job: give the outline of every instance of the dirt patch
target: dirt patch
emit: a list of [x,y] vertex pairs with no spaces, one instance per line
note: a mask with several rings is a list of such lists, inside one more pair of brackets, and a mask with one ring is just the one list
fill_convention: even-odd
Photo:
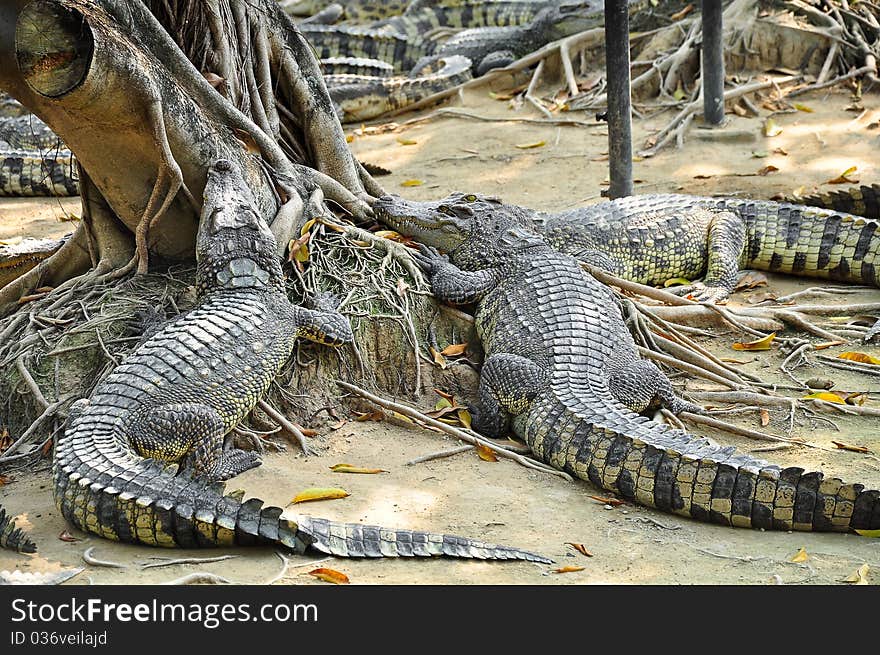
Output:
[[[320,456],[303,459],[295,450],[266,456],[263,466],[239,477],[229,486],[283,506],[301,489],[312,486],[342,486],[352,494],[348,498],[296,506],[298,511],[335,519],[455,533],[535,550],[557,560],[553,567],[520,563],[334,560],[326,564],[346,573],[354,583],[523,584],[645,583],[764,584],[773,582],[835,584],[867,561],[870,582],[880,582],[880,541],[850,535],[758,532],[710,525],[630,505],[609,509],[588,497],[603,493],[583,482],[570,483],[505,462],[487,463],[470,453],[407,467],[405,461],[458,444],[437,434],[381,423],[351,423],[337,430],[318,424]],[[379,179],[388,191],[416,199],[437,198],[455,190],[497,194],[505,200],[548,210],[562,210],[598,200],[607,174],[607,135],[605,126],[574,127],[486,121],[443,116],[390,133],[354,136],[352,146],[358,158],[393,170],[392,175]],[[837,90],[802,96],[798,102],[813,110],[773,116],[783,132],[771,139],[762,135],[763,118],[732,118],[723,135],[693,126],[682,149],[670,149],[634,164],[637,193],[740,194],[763,198],[805,187],[835,188],[822,184],[855,165],[857,180],[876,182],[879,107],[875,96],[865,96],[863,114],[846,111],[851,102],[847,91]],[[167,551],[118,544],[72,531],[82,541],[66,543],[57,537],[67,527],[52,503],[48,473],[11,472],[13,482],[0,488],[0,501],[15,514],[25,513],[40,553],[28,557],[0,551],[0,569],[50,570],[59,566],[83,566],[81,552],[93,545],[97,557],[129,564],[127,569],[89,568],[66,584],[162,582],[196,570],[212,571],[240,583],[262,583],[278,574],[281,562],[269,549],[230,549],[217,552]],[[812,444],[766,454],[777,463],[815,469],[880,488],[880,432],[876,418],[828,415],[838,426],[797,416],[791,434]],[[60,201],[0,201],[0,239],[6,235],[57,236],[69,230],[49,214]],[[728,348],[738,335],[729,334],[705,343],[718,354],[747,361],[742,368],[784,385],[787,381],[776,369],[783,357],[776,351],[743,355]],[[527,108],[515,112],[482,89],[465,93],[460,108],[485,118],[538,117]],[[868,392],[868,407],[880,400],[880,380],[816,366],[807,374],[828,377],[847,390]],[[210,556],[227,552],[239,558],[214,564],[141,570],[137,563],[156,557]],[[328,467],[341,462],[389,470],[379,475],[331,474]],[[312,564],[295,559],[283,583],[320,584],[305,573]],[[636,144],[666,123],[669,113],[635,123]],[[801,279],[770,277],[771,289],[782,295],[811,285]],[[768,444],[694,429],[748,451]],[[786,435],[787,412],[773,410],[766,431]],[[869,455],[835,449],[831,440],[867,446]],[[754,429],[761,427],[757,412],[729,419]],[[550,569],[565,565],[586,567],[578,573],[551,574]],[[594,556],[587,559],[565,543],[582,543]],[[801,546],[810,554],[806,563],[789,561]],[[866,291],[859,301],[880,302],[880,291]],[[851,347],[880,356],[877,346]],[[762,176],[757,172],[770,164],[780,170]],[[401,186],[413,178],[424,181],[421,186]],[[733,302],[747,302],[747,294],[736,294]],[[543,142],[543,146],[527,149],[515,146]]]

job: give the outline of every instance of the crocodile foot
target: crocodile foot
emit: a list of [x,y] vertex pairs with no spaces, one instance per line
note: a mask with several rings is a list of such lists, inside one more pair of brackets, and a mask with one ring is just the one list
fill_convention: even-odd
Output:
[[695,282],[691,284],[673,287],[666,290],[678,296],[688,297],[698,302],[709,302],[716,303],[728,298],[731,290],[721,286],[707,285],[701,282]]

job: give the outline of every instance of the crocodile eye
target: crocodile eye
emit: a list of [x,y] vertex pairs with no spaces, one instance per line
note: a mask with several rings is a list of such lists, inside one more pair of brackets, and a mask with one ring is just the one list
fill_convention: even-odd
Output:
[[473,194],[472,194],[465,196],[465,200],[469,202],[474,202],[477,200],[477,196]]

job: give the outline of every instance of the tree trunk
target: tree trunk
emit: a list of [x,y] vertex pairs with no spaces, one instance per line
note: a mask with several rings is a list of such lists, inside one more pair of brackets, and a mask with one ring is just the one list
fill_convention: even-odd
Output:
[[[296,392],[291,392],[292,371],[278,380],[275,398],[305,418],[333,400],[330,379],[342,376],[408,394],[435,383],[419,361],[426,356],[420,344],[430,337],[443,344],[471,339],[472,326],[442,315],[404,247],[393,248],[362,232],[359,237],[326,228],[310,219],[331,216],[329,202],[359,221],[371,215],[367,200],[383,192],[350,153],[311,48],[273,0],[7,0],[0,4],[0,86],[45,121],[74,152],[81,168],[82,219],[73,237],[53,255],[0,290],[0,394],[10,398],[5,408],[12,431],[22,430],[52,402],[87,396],[92,386],[135,346],[141,329],[135,315],[175,314],[192,304],[191,281],[195,238],[208,165],[218,158],[230,159],[249,183],[282,249],[308,225],[309,257],[305,264],[292,260],[290,290],[294,301],[329,288],[345,299],[343,307],[353,318],[358,338],[356,348],[339,354],[320,349],[299,352],[290,369],[296,371]],[[456,386],[473,388],[472,370]]]

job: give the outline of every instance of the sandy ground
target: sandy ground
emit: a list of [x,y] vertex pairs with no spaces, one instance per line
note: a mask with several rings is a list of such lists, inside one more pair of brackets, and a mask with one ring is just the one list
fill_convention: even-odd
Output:
[[[294,450],[266,456],[263,466],[240,477],[229,486],[283,506],[304,487],[341,486],[352,494],[345,499],[297,505],[298,511],[335,519],[455,533],[530,549],[555,558],[556,564],[389,560],[371,561],[334,560],[320,564],[345,572],[355,584],[425,583],[446,584],[838,584],[865,562],[870,566],[868,581],[880,584],[880,540],[837,534],[772,533],[719,527],[630,505],[608,508],[588,496],[602,493],[587,483],[571,483],[506,462],[484,463],[471,452],[408,467],[404,462],[457,444],[441,435],[382,423],[349,423],[333,432],[328,424],[315,425],[320,456],[305,459]],[[353,134],[352,148],[360,159],[390,168],[393,175],[379,179],[388,191],[416,199],[438,198],[454,190],[494,193],[510,201],[553,211],[597,200],[608,170],[606,127],[564,127],[439,117],[393,132],[371,135]],[[636,192],[740,193],[762,197],[803,187],[833,188],[822,183],[857,165],[855,177],[869,183],[880,179],[875,165],[880,107],[876,96],[866,96],[864,115],[848,112],[849,93],[837,91],[798,98],[813,111],[773,116],[783,133],[770,139],[762,135],[762,119],[732,117],[724,139],[693,126],[682,150],[670,149],[635,164]],[[93,545],[97,557],[126,564],[126,569],[89,567],[66,584],[163,582],[194,571],[210,571],[240,583],[262,583],[280,573],[281,562],[271,549],[235,549],[209,553],[173,552],[117,544],[72,531],[78,542],[58,539],[66,525],[52,504],[48,473],[11,472],[12,482],[0,488],[0,502],[23,519],[41,551],[33,556],[0,553],[0,568],[39,571],[82,565],[81,553]],[[880,432],[877,419],[832,416],[839,428],[798,418],[792,434],[811,444],[767,454],[778,463],[815,468],[877,488],[880,484]],[[69,226],[54,219],[62,209],[77,212],[76,201],[0,201],[0,237],[62,235]],[[746,355],[729,350],[735,335],[724,335],[710,344],[717,353],[747,361],[742,368],[780,382],[778,351]],[[481,88],[453,103],[477,115],[501,118],[538,116],[527,107],[515,112]],[[880,381],[816,367],[809,374],[833,378],[841,389],[870,391],[869,406],[880,400]],[[233,553],[236,559],[210,564],[140,569],[158,557],[206,556]],[[325,585],[308,575],[313,560],[296,558],[281,583]],[[347,475],[329,472],[329,466],[343,462],[388,470],[379,475]],[[637,145],[670,117],[666,114],[634,124]],[[810,286],[802,280],[771,277],[771,289],[781,293]],[[712,437],[747,450],[767,445],[715,432]],[[774,411],[767,431],[785,435],[787,417]],[[832,440],[867,446],[872,453],[864,454],[834,449]],[[759,429],[756,413],[731,420]],[[593,557],[577,554],[566,542],[582,543]],[[580,566],[582,571],[554,574],[552,568]],[[789,561],[803,547],[809,555],[805,562]],[[769,164],[780,169],[764,177],[755,173]],[[880,302],[880,292],[868,291],[861,298]],[[528,150],[515,147],[541,141],[546,145]],[[859,350],[880,355],[880,348],[859,346]],[[404,187],[403,181],[422,180],[422,186]]]

